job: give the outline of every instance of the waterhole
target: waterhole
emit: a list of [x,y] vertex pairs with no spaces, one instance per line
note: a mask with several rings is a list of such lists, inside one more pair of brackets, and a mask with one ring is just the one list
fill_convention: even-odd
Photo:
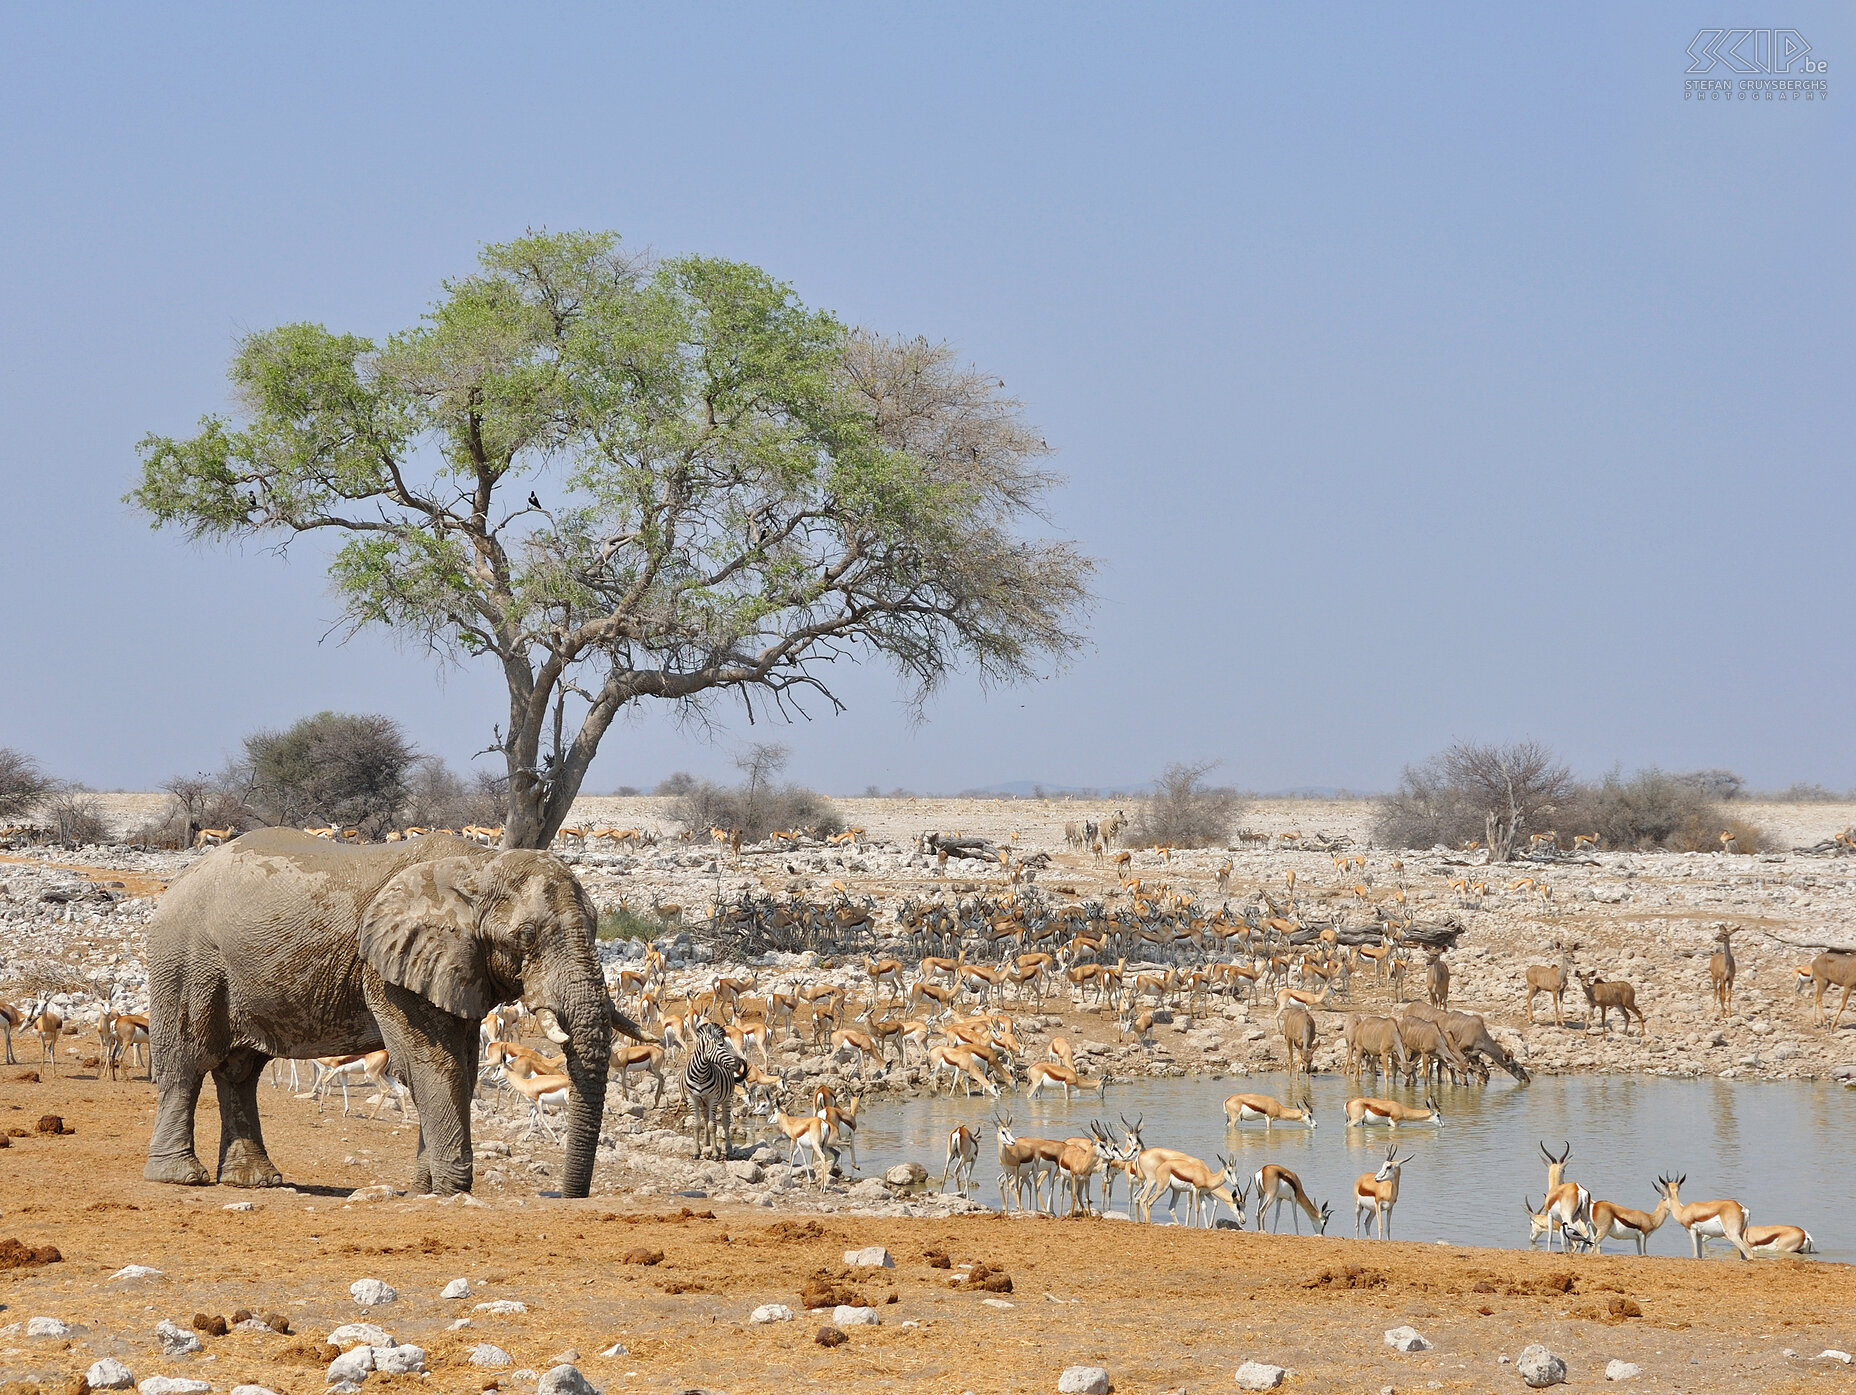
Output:
[[[1239,1159],[1245,1179],[1271,1161],[1297,1172],[1311,1196],[1334,1206],[1328,1235],[1352,1235],[1351,1187],[1358,1175],[1375,1167],[1394,1138],[1413,1159],[1404,1169],[1391,1231],[1394,1239],[1525,1248],[1530,1234],[1522,1197],[1540,1203],[1547,1174],[1539,1145],[1572,1147],[1567,1174],[1598,1198],[1645,1211],[1655,1209],[1657,1175],[1688,1175],[1680,1193],[1685,1203],[1731,1197],[1747,1207],[1752,1224],[1796,1224],[1810,1231],[1823,1259],[1856,1260],[1856,1230],[1847,1219],[1856,1196],[1856,1169],[1849,1165],[1850,1128],[1856,1121],[1856,1092],[1832,1084],[1679,1080],[1630,1076],[1542,1077],[1523,1087],[1498,1075],[1488,1086],[1441,1091],[1442,1127],[1346,1128],[1345,1102],[1361,1090],[1343,1078],[1319,1077],[1294,1093],[1312,1097],[1317,1125],[1224,1127],[1223,1100],[1237,1092],[1289,1097],[1286,1075],[1140,1081],[1111,1085],[1105,1097],[1007,1094],[1000,1100],[940,1096],[871,1106],[859,1121],[857,1144],[862,1176],[876,1175],[901,1160],[927,1165],[932,1189],[939,1183],[947,1133],[962,1122],[982,1135],[973,1195],[998,1207],[995,1110],[1009,1112],[1016,1135],[1054,1138],[1085,1134],[1092,1119],[1111,1124],[1119,1141],[1121,1119],[1139,1120],[1147,1145],[1180,1148],[1216,1166],[1219,1153]],[[1689,1254],[1689,1235],[1670,1220],[1649,1240],[1652,1254]],[[1396,1089],[1389,1097],[1418,1105],[1422,1092]],[[1634,1241],[1606,1242],[1606,1253],[1634,1252]],[[1710,1244],[1707,1253],[1738,1260],[1729,1246]],[[1114,1209],[1126,1209],[1126,1191],[1118,1188]]]

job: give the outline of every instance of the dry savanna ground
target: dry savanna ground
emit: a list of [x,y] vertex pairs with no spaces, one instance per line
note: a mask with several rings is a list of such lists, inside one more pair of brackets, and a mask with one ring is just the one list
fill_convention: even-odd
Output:
[[[606,1391],[1053,1391],[1066,1365],[1103,1364],[1121,1392],[1227,1389],[1247,1358],[1291,1368],[1288,1391],[1522,1389],[1508,1358],[1541,1341],[1567,1360],[1572,1386],[1599,1386],[1608,1360],[1637,1362],[1643,1391],[1849,1389],[1853,1368],[1815,1354],[1856,1344],[1856,1291],[1850,1267],[1816,1262],[1590,1258],[1445,1246],[1197,1232],[1116,1222],[874,1215],[832,1197],[816,1210],[647,1194],[603,1166],[595,1198],[569,1203],[540,1195],[549,1178],[517,1172],[468,1201],[350,1198],[368,1180],[404,1185],[413,1139],[391,1115],[377,1122],[266,1091],[267,1131],[293,1189],[253,1193],[155,1188],[139,1176],[154,1103],[145,1082],[98,1080],[72,1037],[56,1077],[0,1067],[0,1238],[0,1264],[55,1246],[60,1262],[0,1269],[0,1392],[66,1391],[99,1356],[117,1356],[140,1378],[185,1375],[225,1392],[246,1381],[286,1395],[324,1390],[330,1330],[362,1316],[348,1289],[361,1278],[386,1280],[401,1296],[370,1316],[401,1342],[427,1348],[430,1376],[371,1376],[366,1388],[522,1389],[567,1352]],[[1856,895],[1849,858],[1633,855],[1534,870],[1556,889],[1553,901],[1498,893],[1474,909],[1449,892],[1450,859],[1369,849],[1367,894],[1308,843],[1317,832],[1366,848],[1369,810],[1361,803],[1294,801],[1252,807],[1244,822],[1274,839],[1232,852],[1234,905],[1298,872],[1301,903],[1357,912],[1402,885],[1421,919],[1456,913],[1466,924],[1453,999],[1484,1013],[1539,1071],[1623,1070],[1822,1078],[1850,1062],[1856,1031],[1819,1032],[1788,981],[1802,945],[1850,934]],[[1062,823],[1103,811],[1078,801],[846,800],[869,851],[746,855],[738,863],[661,856],[581,859],[578,869],[599,901],[700,903],[705,891],[825,895],[833,879],[891,911],[901,897],[1007,889],[999,870],[960,865],[945,882],[912,851],[923,830],[979,834],[1055,855],[1039,884],[1059,899],[1120,894],[1113,869],[1063,847]],[[0,997],[52,982],[136,994],[146,911],[186,858],[157,864],[103,854],[20,857],[0,874]],[[1634,978],[1652,1019],[1648,1040],[1525,1020],[1519,973],[1554,941],[1580,944],[1581,961]],[[1267,1065],[1266,1018],[1234,1005],[1217,1022],[1164,1034],[1153,1070],[1232,1070]],[[154,1326],[238,1312],[288,1317],[292,1335],[206,1335],[200,1355],[161,1357]],[[1714,1022],[1705,990],[1710,926],[1743,923],[1741,1004],[1734,1020]],[[1779,850],[1810,844],[1853,821],[1848,806],[1769,806],[1746,811]],[[800,1297],[834,1284],[876,1306],[882,1322],[827,1348]],[[1222,850],[1162,859],[1138,852],[1135,873],[1209,898]],[[1139,1065],[1111,1021],[1057,1001],[1063,1029]],[[657,800],[587,801],[585,818],[667,829]],[[123,898],[114,909],[55,890],[60,876],[103,883]],[[1008,1273],[1010,1292],[951,1287],[969,1263]],[[843,1253],[874,1244],[890,1250],[894,1270],[847,1271]],[[1434,1345],[1412,1356],[1392,1352],[1382,1332],[1412,1324]],[[795,1322],[750,1326],[749,1313],[770,1302],[800,1310]],[[472,1367],[467,1354],[486,1341],[508,1351],[508,1368]],[[34,1316],[70,1324],[64,1337],[27,1337]],[[209,1090],[198,1121],[204,1144],[218,1127]],[[519,1299],[527,1313],[494,1315],[476,1303]],[[160,1277],[111,1279],[131,1263],[160,1269]],[[438,1297],[459,1276],[471,1281],[469,1299]],[[1361,983],[1361,997],[1390,1005],[1385,985]],[[40,1133],[45,1115],[61,1116],[70,1132]],[[1323,1015],[1326,1052],[1339,1017]],[[690,981],[723,965],[689,964]]]
[[[905,1219],[842,1215],[781,1219],[747,1206],[498,1198],[484,1206],[402,1198],[351,1202],[342,1158],[356,1147],[404,1148],[392,1125],[289,1106],[270,1110],[272,1148],[292,1163],[293,1192],[178,1190],[143,1183],[139,1166],[153,1107],[147,1086],[72,1076],[22,1083],[14,1067],[0,1084],[0,1129],[25,1131],[0,1156],[0,1236],[59,1249],[60,1263],[0,1271],[0,1323],[52,1315],[71,1325],[64,1339],[0,1336],[0,1374],[62,1392],[99,1356],[115,1355],[137,1374],[202,1378],[220,1392],[249,1381],[285,1395],[323,1391],[330,1330],[364,1316],[427,1350],[431,1376],[373,1376],[366,1386],[454,1391],[524,1387],[515,1369],[547,1370],[565,1352],[606,1391],[1052,1391],[1066,1365],[1102,1364],[1122,1392],[1229,1389],[1236,1366],[1249,1358],[1288,1367],[1290,1391],[1523,1389],[1504,1357],[1542,1341],[1568,1362],[1572,1386],[1601,1385],[1607,1361],[1637,1362],[1643,1391],[1847,1390],[1849,1367],[1805,1357],[1856,1343],[1856,1284],[1847,1265],[1607,1258],[1183,1230],[1100,1220]],[[292,1334],[205,1336],[202,1354],[169,1359],[156,1354],[155,1323],[237,1313],[286,1315]],[[881,1326],[849,1328],[847,1343],[830,1349],[815,1340],[830,1314],[802,1311],[802,1289],[821,1279],[878,1308]],[[963,1264],[986,1264],[1011,1276],[1010,1292],[954,1289]],[[357,1278],[383,1278],[400,1297],[364,1315],[347,1295]],[[1384,1330],[1412,1324],[1434,1347],[1403,1356],[1383,1345]],[[894,1270],[847,1270],[845,1250],[886,1246]],[[477,1342],[502,1346],[515,1365],[498,1373],[466,1364]],[[749,1312],[771,1302],[798,1310],[795,1321],[750,1327]],[[491,1316],[475,1304],[519,1299],[527,1314]],[[470,1297],[444,1301],[438,1292],[454,1277],[470,1279]],[[57,1111],[71,1134],[38,1135],[39,1117]],[[129,1263],[159,1268],[161,1277],[111,1281]],[[218,1126],[208,1098],[199,1121],[207,1139]]]

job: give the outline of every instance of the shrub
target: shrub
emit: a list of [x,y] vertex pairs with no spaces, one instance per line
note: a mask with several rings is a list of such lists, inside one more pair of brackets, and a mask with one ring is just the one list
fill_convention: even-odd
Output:
[[1576,832],[1595,832],[1602,847],[1625,850],[1721,851],[1720,835],[1724,830],[1736,834],[1738,852],[1757,852],[1761,835],[1757,827],[1727,814],[1711,792],[1723,786],[1688,775],[1674,775],[1652,767],[1640,770],[1627,780],[1614,770],[1598,784],[1583,787],[1567,805],[1565,824]]
[[1529,740],[1503,746],[1459,741],[1421,765],[1405,767],[1398,790],[1382,799],[1374,823],[1374,839],[1388,846],[1422,848],[1436,845],[1457,846],[1472,840],[1486,840],[1493,861],[1507,861],[1523,832],[1546,832],[1559,806],[1577,791],[1570,772],[1543,744]]
[[424,756],[414,759],[406,783],[406,798],[398,813],[404,825],[434,828],[460,828],[470,824],[492,826],[502,822],[505,813],[507,776],[476,771],[468,780],[452,770],[440,756]]
[[[759,841],[775,830],[804,828],[826,833],[839,831],[844,823],[824,796],[797,784],[776,782],[774,778],[784,767],[791,753],[783,746],[765,742],[748,748],[734,761],[745,777],[741,784],[729,787],[687,776],[670,809],[670,816],[696,832],[712,827],[741,830],[744,841]],[[658,786],[661,794],[670,781]]]
[[653,912],[641,912],[622,905],[601,910],[596,935],[600,941],[629,940],[651,941],[681,927],[680,922]]
[[1839,794],[1816,782],[1797,782],[1785,789],[1763,797],[1775,802],[1796,803],[1822,803],[1845,802],[1846,796]]
[[57,839],[63,842],[93,844],[105,842],[109,835],[98,801],[79,783],[58,788],[45,807],[44,819]]
[[416,755],[396,721],[384,716],[340,714],[326,711],[300,720],[284,731],[259,731],[245,738],[246,765],[250,772],[254,802],[270,823],[285,824],[327,823],[358,827],[375,837],[391,824],[407,797],[407,777]]
[[27,813],[54,788],[55,782],[46,776],[32,757],[12,748],[0,747],[0,821],[14,821]]
[[1121,841],[1129,846],[1157,844],[1190,849],[1222,844],[1229,839],[1232,827],[1245,805],[1237,791],[1226,787],[1208,787],[1203,777],[1218,765],[1216,761],[1193,762],[1176,762],[1167,767],[1155,783],[1153,793],[1141,805],[1131,825],[1123,832]]

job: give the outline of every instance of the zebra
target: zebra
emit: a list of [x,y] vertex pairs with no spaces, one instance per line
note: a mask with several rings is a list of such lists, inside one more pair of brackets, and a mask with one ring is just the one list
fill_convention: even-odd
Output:
[[[732,1099],[735,1086],[744,1080],[747,1072],[747,1061],[734,1052],[723,1030],[712,1022],[704,1022],[696,1030],[683,1076],[684,1100],[694,1103],[697,1113],[698,1157],[713,1156],[726,1162],[732,1139]],[[720,1121],[720,1144],[716,1143],[716,1124],[718,1112]]]

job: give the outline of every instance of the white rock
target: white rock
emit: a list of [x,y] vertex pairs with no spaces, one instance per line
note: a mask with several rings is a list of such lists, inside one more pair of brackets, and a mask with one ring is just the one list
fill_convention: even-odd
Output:
[[440,1297],[444,1299],[455,1299],[467,1297],[471,1291],[468,1279],[460,1277],[449,1282],[441,1292]]
[[134,1377],[129,1368],[115,1358],[105,1357],[92,1364],[85,1375],[91,1389],[127,1389],[134,1385]]
[[475,1304],[475,1310],[497,1315],[525,1314],[528,1310],[523,1302],[515,1300],[494,1300]]
[[453,1331],[473,1326],[472,1320],[467,1317],[462,1317],[455,1320],[449,1324],[447,1330]]
[[279,1335],[265,1323],[261,1320],[256,1318],[249,1318],[239,1322],[233,1326],[232,1330],[248,1332],[256,1334],[274,1336]]
[[375,1369],[374,1350],[371,1346],[362,1345],[344,1353],[331,1362],[327,1369],[325,1383],[332,1384],[347,1381],[359,1383],[364,1381],[367,1374]]
[[161,1277],[163,1272],[158,1269],[138,1264],[131,1264],[121,1269],[111,1276],[110,1281],[144,1278]]
[[1413,1328],[1407,1325],[1384,1331],[1384,1343],[1403,1353],[1415,1353],[1431,1349],[1432,1344]]
[[843,1327],[861,1325],[880,1325],[880,1320],[874,1307],[846,1305],[839,1305],[833,1308],[832,1322],[834,1326]]
[[892,1166],[884,1175],[884,1182],[895,1187],[904,1187],[921,1184],[927,1180],[927,1170],[920,1162],[909,1161]]
[[397,1345],[396,1340],[375,1324],[363,1322],[353,1322],[339,1325],[326,1336],[325,1341],[343,1351],[362,1345],[391,1348]]
[[1266,1390],[1275,1388],[1281,1385],[1286,1374],[1286,1368],[1254,1361],[1246,1361],[1235,1372],[1235,1382],[1240,1389],[1251,1390]]
[[1107,1395],[1111,1388],[1109,1376],[1105,1368],[1098,1366],[1070,1366],[1062,1372],[1058,1384],[1059,1395]]
[[250,1212],[254,1210],[254,1204],[249,1201],[242,1201],[225,1204],[222,1209],[226,1211],[239,1212]]
[[375,1369],[380,1372],[390,1374],[423,1373],[426,1368],[426,1354],[423,1348],[409,1344],[401,1346],[371,1348]]
[[371,1307],[387,1304],[396,1300],[397,1292],[389,1285],[379,1279],[362,1279],[351,1285],[350,1294],[354,1301],[362,1307]]
[[512,1359],[506,1351],[490,1343],[480,1343],[472,1349],[467,1359],[470,1364],[481,1367],[498,1369],[512,1365]]
[[844,1252],[843,1261],[848,1266],[894,1268],[894,1260],[886,1249],[880,1246],[871,1246],[860,1250]]
[[1006,1300],[991,1297],[981,1300],[983,1305],[1002,1310],[1015,1308],[1015,1304]]
[[244,1384],[233,1387],[230,1395],[278,1395],[268,1388],[252,1384]]
[[561,1364],[554,1367],[541,1376],[537,1389],[537,1395],[599,1395],[599,1392],[573,1364]]
[[1847,1365],[1852,1363],[1852,1357],[1850,1353],[1837,1349],[1825,1349],[1814,1359],[1835,1361]]
[[60,1319],[51,1317],[33,1317],[28,1320],[25,1327],[26,1337],[57,1338],[68,1336],[70,1329],[69,1325]]
[[324,1395],[360,1395],[363,1387],[354,1381],[344,1380],[326,1388]]
[[141,1395],[199,1395],[210,1390],[208,1382],[193,1379],[162,1376],[152,1376],[142,1381],[137,1388]]
[[598,1353],[602,1357],[610,1358],[629,1354],[628,1348],[621,1343],[616,1343]]
[[1605,1368],[1605,1378],[1609,1381],[1626,1381],[1639,1376],[1643,1369],[1637,1364],[1615,1359],[1608,1362]]
[[754,1309],[750,1317],[750,1323],[756,1325],[791,1321],[795,1318],[793,1310],[785,1304],[764,1304]]
[[179,1327],[171,1321],[164,1319],[157,1325],[156,1336],[164,1354],[171,1357],[190,1354],[201,1350],[201,1341],[191,1332]]
[[1535,1343],[1526,1347],[1516,1362],[1516,1369],[1526,1384],[1533,1388],[1543,1388],[1566,1381],[1567,1370],[1565,1362],[1543,1345]]

